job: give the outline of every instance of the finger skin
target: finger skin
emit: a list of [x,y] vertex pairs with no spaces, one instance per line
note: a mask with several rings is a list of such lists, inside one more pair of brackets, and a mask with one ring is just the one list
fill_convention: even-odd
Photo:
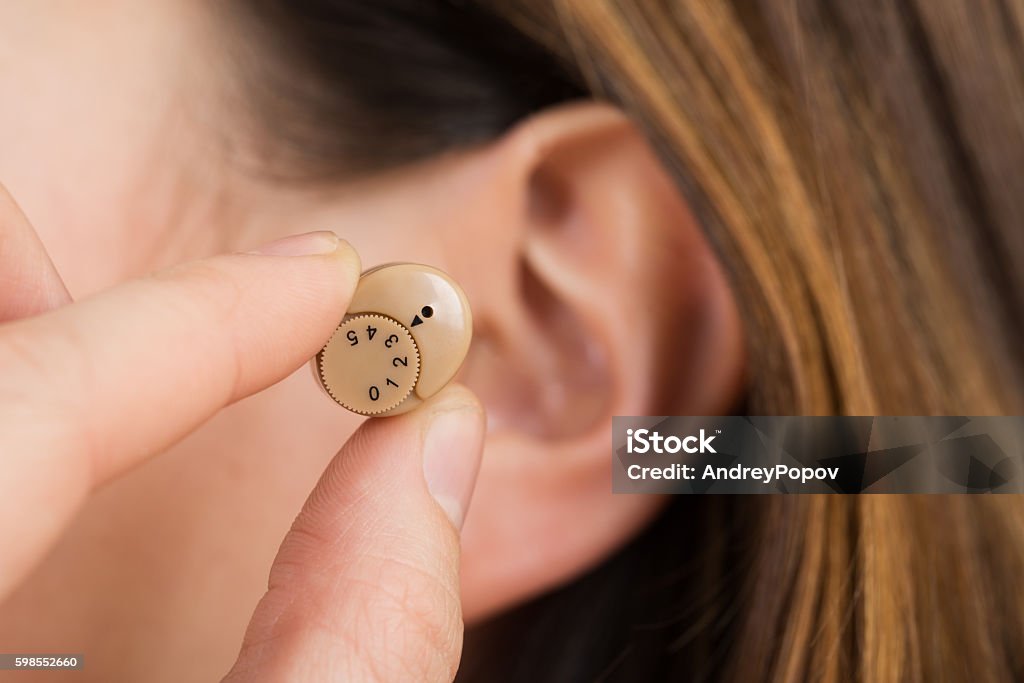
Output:
[[14,200],[2,185],[0,185],[0,322],[31,316],[70,302],[70,297],[63,282],[34,230]]
[[344,242],[330,255],[292,257],[240,254],[220,256],[182,266],[120,286],[86,300],[0,327],[0,539],[25,539],[8,545],[0,562],[0,596],[34,563],[91,489],[179,440],[225,405],[279,381],[307,361],[327,339],[345,311],[358,279],[359,259]]
[[458,452],[450,456],[475,474],[483,445],[483,413],[477,400],[464,387],[450,386],[419,409],[400,416],[366,421],[330,464],[283,543],[271,571],[268,591],[258,606],[246,634],[239,658],[226,681],[452,681],[461,655],[463,627],[459,594],[459,533],[425,484],[422,456],[423,435],[432,416],[444,410],[462,410],[468,426]]

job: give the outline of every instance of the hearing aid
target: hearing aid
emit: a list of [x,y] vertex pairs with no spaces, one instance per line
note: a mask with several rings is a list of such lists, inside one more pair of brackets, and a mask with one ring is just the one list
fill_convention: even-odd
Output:
[[468,352],[472,331],[472,314],[464,292],[447,273],[429,266],[410,263],[396,263],[373,267],[362,274],[347,312],[326,344],[311,361],[314,376],[327,395],[346,409],[361,415],[378,417],[397,415],[410,411],[438,392],[453,379]]

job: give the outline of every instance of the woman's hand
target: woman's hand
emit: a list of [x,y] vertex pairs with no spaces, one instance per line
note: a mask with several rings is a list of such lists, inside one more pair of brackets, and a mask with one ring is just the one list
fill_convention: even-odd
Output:
[[[361,268],[353,249],[329,232],[286,238],[255,253],[217,256],[127,283],[74,304],[30,224],[0,186],[0,539],[0,598],[10,592],[52,544],[92,490],[166,448],[228,404],[263,389],[285,377],[312,357],[344,314]],[[483,438],[483,414],[473,395],[461,387],[450,387],[417,410],[398,417],[367,421],[331,462],[284,541],[270,574],[268,591],[256,609],[230,680],[451,680],[458,664],[462,634],[458,579],[458,530],[474,484]]]

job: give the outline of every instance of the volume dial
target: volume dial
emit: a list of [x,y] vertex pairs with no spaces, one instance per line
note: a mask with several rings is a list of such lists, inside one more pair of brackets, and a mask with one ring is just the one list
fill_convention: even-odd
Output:
[[407,398],[416,385],[420,370],[420,352],[414,339],[406,327],[390,317],[376,314],[357,314],[345,319],[316,357],[316,365],[321,383],[331,397],[345,408],[363,415],[375,415],[395,408]]

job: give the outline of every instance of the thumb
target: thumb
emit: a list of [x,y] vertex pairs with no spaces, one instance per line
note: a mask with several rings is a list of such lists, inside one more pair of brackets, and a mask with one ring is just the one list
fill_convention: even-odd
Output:
[[467,389],[452,385],[410,414],[366,421],[331,462],[286,537],[271,570],[268,591],[258,605],[245,636],[240,655],[226,680],[317,681],[451,681],[459,665],[463,630],[458,581],[459,529],[475,482],[484,436],[484,415],[478,402]]

